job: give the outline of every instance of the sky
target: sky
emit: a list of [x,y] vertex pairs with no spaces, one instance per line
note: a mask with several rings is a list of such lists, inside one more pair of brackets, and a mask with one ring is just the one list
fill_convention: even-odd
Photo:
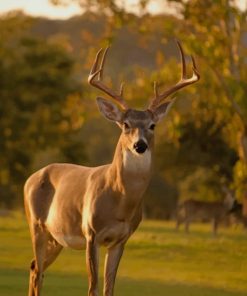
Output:
[[[0,13],[5,13],[12,10],[20,9],[29,14],[36,16],[45,16],[49,18],[65,19],[77,14],[80,14],[81,10],[79,6],[75,4],[75,3],[65,7],[51,5],[48,0],[0,0]],[[162,6],[164,9],[164,0],[152,0],[150,4],[148,9],[150,13],[159,13]],[[135,11],[137,6],[138,0],[128,0],[128,10]],[[237,0],[237,1],[242,9],[247,9],[247,0]],[[171,8],[167,7],[167,12],[172,12]]]
[[55,6],[51,4],[50,4],[48,0],[0,0],[0,13],[5,13],[11,10],[15,10],[20,9],[29,14],[36,16],[45,16],[51,18],[65,19],[70,17],[71,16],[76,14],[80,14],[80,8],[78,5],[74,4],[65,7],[61,6]]

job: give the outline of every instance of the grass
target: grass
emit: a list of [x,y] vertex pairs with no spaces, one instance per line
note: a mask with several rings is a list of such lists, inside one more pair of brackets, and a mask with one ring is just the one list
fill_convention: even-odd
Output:
[[[144,221],[128,243],[118,272],[115,294],[119,296],[230,296],[242,296],[247,295],[247,235],[241,228],[221,229],[217,238],[212,237],[210,226],[201,224],[192,225],[190,234],[186,235],[183,231],[174,232],[174,223],[158,221]],[[0,295],[18,296],[27,294],[29,265],[32,258],[32,252],[28,227],[24,216],[20,213],[13,213],[10,217],[0,217]],[[87,295],[87,278],[85,264],[85,252],[65,249],[46,273],[44,283],[43,296]],[[103,257],[101,259],[100,269],[101,281],[101,290],[102,286]],[[105,253],[103,249],[101,256]]]

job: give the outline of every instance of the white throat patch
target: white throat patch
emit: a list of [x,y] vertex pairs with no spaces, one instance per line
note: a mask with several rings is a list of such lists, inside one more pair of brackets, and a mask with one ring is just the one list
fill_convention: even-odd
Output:
[[123,153],[123,165],[125,169],[125,170],[133,172],[141,173],[142,172],[148,172],[146,171],[150,170],[151,164],[151,152],[148,148],[144,153],[140,154],[133,152],[129,150],[124,150]]

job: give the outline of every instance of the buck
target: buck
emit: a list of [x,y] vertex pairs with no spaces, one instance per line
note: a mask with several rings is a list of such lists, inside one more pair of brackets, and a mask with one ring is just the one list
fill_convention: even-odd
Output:
[[199,74],[192,56],[193,72],[191,78],[186,78],[186,64],[183,49],[178,41],[181,58],[182,70],[181,80],[175,85],[162,93],[158,91],[157,84],[154,82],[154,96],[145,112],[129,108],[123,98],[123,84],[119,93],[112,90],[104,84],[102,78],[105,60],[108,48],[104,52],[102,48],[97,54],[88,78],[89,84],[101,90],[115,100],[118,105],[107,99],[97,98],[97,103],[100,111],[104,117],[118,124],[122,131],[116,147],[112,163],[97,167],[87,167],[71,164],[51,164],[36,172],[27,180],[24,190],[25,209],[30,229],[34,254],[30,269],[29,296],[39,296],[41,290],[43,273],[56,258],[64,247],[69,247],[75,249],[86,249],[86,263],[89,283],[88,296],[98,296],[98,253],[100,245],[107,247],[104,272],[104,296],[113,296],[114,284],[119,263],[124,250],[125,243],[138,226],[142,218],[142,197],[148,185],[150,179],[152,168],[155,125],[165,116],[172,100],[164,101],[167,97],[182,88],[199,80]]

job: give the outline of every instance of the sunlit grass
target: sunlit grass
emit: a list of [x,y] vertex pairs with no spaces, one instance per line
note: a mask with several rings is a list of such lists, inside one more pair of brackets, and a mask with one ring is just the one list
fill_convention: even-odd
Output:
[[[191,233],[187,236],[182,230],[178,232],[174,231],[174,222],[144,221],[128,243],[119,270],[115,291],[117,296],[163,296],[167,295],[172,296],[243,296],[247,294],[247,235],[241,227],[228,229],[220,229],[218,237],[214,238],[211,233],[211,229],[209,225],[196,224],[191,226]],[[32,258],[32,253],[29,232],[24,215],[15,212],[12,216],[0,218],[0,295],[27,295],[29,265]],[[43,296],[66,295],[87,295],[87,278],[85,264],[85,252],[75,251],[66,248],[61,254],[57,260],[46,273],[43,292]],[[100,268],[101,281],[102,281],[103,259],[102,257]]]

